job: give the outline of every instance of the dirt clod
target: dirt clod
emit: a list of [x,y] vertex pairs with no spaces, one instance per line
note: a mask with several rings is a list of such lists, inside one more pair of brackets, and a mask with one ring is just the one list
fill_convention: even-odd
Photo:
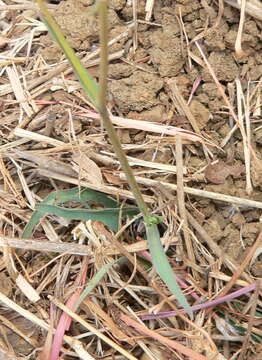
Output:
[[150,108],[158,103],[156,96],[163,86],[163,82],[160,78],[155,75],[145,72],[141,71],[137,71],[127,79],[123,78],[119,80],[112,80],[109,84],[109,89],[113,96],[115,102],[121,112],[126,113],[130,111],[141,111]]
[[[219,81],[233,81],[238,75],[238,68],[234,59],[232,55],[226,55],[225,53],[217,52],[212,52],[208,58],[209,63],[213,69]],[[203,79],[206,81],[210,81],[212,78],[208,71],[204,69],[203,74]]]
[[163,77],[167,76],[172,77],[177,75],[182,68],[185,63],[185,53],[181,46],[181,42],[178,37],[173,37],[167,32],[163,32],[161,30],[151,33],[150,40],[153,47],[149,50],[151,57],[152,61],[155,67],[159,72],[159,74]]

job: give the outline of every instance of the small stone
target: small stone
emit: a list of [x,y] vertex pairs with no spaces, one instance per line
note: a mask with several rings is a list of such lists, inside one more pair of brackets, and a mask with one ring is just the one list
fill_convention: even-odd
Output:
[[206,37],[204,42],[208,47],[211,51],[222,51],[225,49],[225,45],[224,36],[228,29],[228,27],[226,23],[224,23],[224,24],[217,28],[216,28],[209,32],[208,33]]
[[260,65],[256,65],[250,69],[249,74],[249,76],[250,80],[255,81],[257,81],[261,78],[262,74],[262,64]]
[[228,224],[224,231],[223,238],[219,245],[223,250],[223,252],[227,254],[234,259],[238,260],[239,258],[242,254],[244,250],[241,246],[240,239],[240,234],[239,230],[235,228],[236,227],[232,224]]
[[110,64],[109,67],[108,74],[109,78],[118,79],[125,78],[129,77],[132,73],[134,69],[133,67],[127,64],[123,63],[122,64],[116,63],[118,64]]
[[124,8],[124,7],[126,4],[126,0],[110,0],[109,3],[109,7],[115,9],[113,10],[119,11]]
[[253,239],[255,235],[262,231],[262,223],[258,222],[252,222],[250,223],[245,223],[242,228],[242,236],[245,237],[253,237]]
[[209,221],[213,220],[217,222],[221,230],[223,230],[228,224],[228,222],[222,215],[219,211],[215,211],[211,216],[208,221]]
[[220,94],[218,89],[216,85],[216,84],[208,82],[202,85],[203,91],[208,95],[209,99],[217,99],[215,98],[220,97]]

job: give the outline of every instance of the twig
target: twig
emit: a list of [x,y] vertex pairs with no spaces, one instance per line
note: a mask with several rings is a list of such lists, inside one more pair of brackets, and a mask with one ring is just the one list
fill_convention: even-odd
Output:
[[207,358],[199,353],[197,353],[178,342],[170,339],[159,334],[158,333],[147,328],[145,325],[141,324],[127,316],[128,315],[121,314],[120,319],[128,325],[131,326],[141,333],[151,337],[168,347],[172,348],[180,353],[185,355],[191,359],[200,360],[207,360]]
[[[216,201],[221,201],[236,205],[242,207],[246,207],[257,208],[262,209],[262,202],[236,197],[224,194],[207,191],[193,188],[184,186],[184,192],[191,195],[196,196],[212,199]],[[177,191],[177,185],[155,180],[137,176],[136,177],[137,182],[150,187],[155,186],[159,183],[173,191]],[[125,179],[125,175],[120,173],[120,179]]]
[[[252,258],[256,251],[259,246],[261,246],[262,240],[262,232],[261,232],[258,237],[256,241],[251,248],[248,253],[241,265],[238,265],[237,269],[234,271],[231,279],[226,285],[223,289],[219,294],[219,298],[224,296],[228,293],[235,283],[238,278],[240,277],[248,263],[252,260]],[[210,308],[208,312],[212,311],[211,310]]]
[[188,105],[181,94],[174,79],[166,81],[172,93],[173,100],[175,104],[177,103],[179,107],[180,111],[180,113],[185,115],[189,121],[192,127],[197,134],[201,134],[201,132],[196,120],[191,111]]
[[137,0],[133,0],[132,3],[133,21],[134,25],[133,36],[133,50],[132,48],[133,55],[137,49],[138,43],[138,30],[137,13]]
[[148,21],[150,20],[152,15],[154,4],[154,0],[147,0],[146,3],[145,9],[146,13],[146,15],[145,20]]
[[58,307],[66,313],[72,318],[76,321],[80,323],[82,326],[90,331],[99,338],[104,341],[110,346],[123,355],[128,359],[133,360],[138,360],[138,359],[114,342],[90,324],[84,320],[74,312],[53,297],[52,296],[48,296],[51,301]]
[[[188,258],[193,262],[191,263],[195,263],[195,259],[193,247],[190,235],[188,231],[188,223],[187,219],[185,203],[184,194],[183,168],[183,158],[182,141],[180,136],[176,136],[176,155],[177,177],[177,194],[178,208],[181,219],[183,224],[182,226]],[[195,279],[198,279],[198,273],[193,269],[192,269]]]
[[245,16],[246,0],[242,0],[241,3],[241,8],[239,24],[237,35],[235,43],[235,48],[236,56],[239,57],[245,56],[245,52],[242,50],[241,41],[243,31]]
[[[250,127],[249,110],[244,97],[240,81],[239,79],[236,79],[237,99],[238,117],[240,125],[243,130],[241,133],[243,140],[243,148],[245,164],[246,178],[246,190],[249,195],[252,193],[251,170],[251,159],[250,150],[251,146],[250,131]],[[246,125],[246,129],[245,131],[244,119],[245,118]],[[242,111],[242,106],[244,107],[244,113],[245,111],[244,115]]]
[[261,281],[257,281],[254,295],[253,300],[253,305],[250,312],[250,317],[246,334],[245,339],[242,346],[242,350],[238,359],[239,360],[244,360],[246,359],[246,355],[248,344],[250,340],[252,328],[254,324],[257,305],[259,295],[261,286]]
[[[0,236],[0,247],[8,247],[26,250],[38,251],[43,252],[50,252],[61,253],[84,256],[90,256],[93,260],[89,260],[94,262],[93,254],[89,247],[85,245],[69,243],[63,243],[46,241],[30,239],[25,239],[6,237]],[[148,249],[148,245],[146,240],[142,240],[130,245],[124,245],[125,252],[137,252],[142,251]],[[121,253],[121,250],[116,249],[112,248],[104,248],[104,254],[108,256],[116,255]]]
[[[129,159],[129,164],[132,166],[138,166],[155,169],[160,170],[164,172],[171,173],[176,173],[177,169],[175,165],[164,164],[162,163],[151,161],[145,161],[145,160],[129,156],[127,156],[128,161]],[[108,165],[111,164],[119,164],[119,160],[112,159],[112,157],[116,158],[115,154],[105,151],[101,151],[101,154],[93,152],[91,154],[89,151],[89,157],[103,163]],[[183,167],[183,175],[187,174],[187,170],[186,167]],[[105,154],[109,156],[107,156],[101,155]]]
[[[172,126],[159,124],[147,121],[130,119],[111,115],[110,117],[112,122],[116,125],[120,126],[124,128],[128,128],[137,129],[150,132],[157,133],[174,136],[179,135],[186,141],[198,142],[206,144],[211,146],[215,146],[215,144],[209,141],[199,134],[195,134],[194,132],[190,131],[180,128]],[[87,111],[83,114],[92,119],[99,119],[100,117],[98,113]]]
[[58,146],[65,145],[65,143],[59,140],[49,137],[37,133],[22,129],[18,127],[13,131],[13,135],[23,138],[24,138],[36,141],[37,142],[43,142],[54,146]]
[[[254,283],[231,293],[221,298],[216,299],[209,302],[199,304],[195,305],[192,306],[192,310],[195,311],[206,309],[223,303],[229,301],[233,299],[241,296],[259,288],[259,286],[262,286],[262,280],[261,280],[256,283]],[[168,311],[162,312],[155,314],[142,315],[139,317],[143,320],[148,320],[162,318],[170,317],[178,315],[185,312],[184,308],[177,311]]]

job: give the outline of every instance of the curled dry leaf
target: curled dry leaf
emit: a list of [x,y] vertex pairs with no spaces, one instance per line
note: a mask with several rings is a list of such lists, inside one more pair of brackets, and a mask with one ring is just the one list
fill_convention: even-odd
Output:
[[104,172],[103,174],[106,180],[109,184],[111,184],[119,186],[123,185],[125,182],[119,178],[119,176],[114,175],[108,172]]
[[74,160],[73,168],[78,174],[81,180],[83,178],[87,180],[91,183],[97,185],[103,185],[103,179],[101,170],[95,162],[82,153],[79,153],[72,156],[73,162]]
[[51,171],[57,173],[69,176],[75,177],[77,175],[76,174],[70,166],[62,161],[55,159],[52,157],[38,154],[34,154],[29,151],[14,151],[15,157],[20,158],[28,160],[38,165],[39,168]]
[[227,164],[223,161],[219,161],[210,164],[206,167],[205,172],[205,176],[207,180],[215,184],[223,184],[228,176],[231,175],[236,178],[240,176],[245,170],[245,167],[242,165],[229,165]]

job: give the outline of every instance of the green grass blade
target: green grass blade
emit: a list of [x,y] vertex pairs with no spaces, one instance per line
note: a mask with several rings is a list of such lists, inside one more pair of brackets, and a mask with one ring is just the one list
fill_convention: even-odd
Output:
[[70,201],[74,201],[83,204],[87,203],[89,201],[93,201],[97,203],[99,203],[105,206],[105,207],[112,208],[117,207],[117,202],[114,200],[110,198],[104,193],[100,192],[87,188],[81,188],[79,191],[79,188],[78,187],[68,190],[62,190],[54,192],[55,202],[57,204],[65,203]]
[[123,260],[124,258],[122,257],[108,264],[103,265],[99,270],[93,277],[85,288],[81,294],[74,310],[76,311],[79,306],[100,281],[107,272],[108,274],[108,272],[113,265]]
[[46,213],[66,218],[77,220],[91,220],[100,221],[111,228],[112,230],[117,231],[119,222],[119,217],[120,211],[124,215],[134,215],[139,213],[139,210],[136,208],[124,208],[120,209],[118,208],[99,210],[75,209],[70,209],[57,206],[53,205],[43,204],[39,204],[36,209],[43,213],[42,214]]
[[88,73],[82,65],[80,61],[66,40],[60,28],[48,11],[46,7],[43,3],[43,0],[36,0],[41,11],[43,15],[45,23],[50,33],[54,39],[59,45],[64,52],[71,64],[73,69],[77,75],[86,93],[94,105],[97,106],[98,94],[99,90],[98,86],[96,82]]
[[174,273],[169,263],[160,240],[159,232],[157,227],[154,223],[150,225],[146,224],[146,231],[148,242],[150,252],[152,256],[152,261],[153,265],[161,279],[165,282],[171,292],[176,295],[179,304],[187,311],[191,318],[193,317],[193,313],[189,304],[186,298],[180,288],[178,284]]
[[[43,215],[40,211],[36,210],[35,210],[32,215],[29,221],[25,227],[23,232],[22,234],[22,238],[30,238],[31,235],[35,227],[39,222],[41,218]],[[51,192],[42,202],[42,203],[49,204],[53,204],[55,201],[57,192]]]
[[[103,205],[109,208],[113,208],[117,206],[117,202],[109,198],[106,194],[90,189],[86,188],[79,191],[79,187],[68,190],[61,190],[50,193],[42,202],[41,204],[47,204],[51,205],[58,204],[62,204],[68,202],[73,201],[77,202],[81,204],[85,204],[89,201],[94,201]],[[30,238],[31,235],[35,227],[39,222],[42,216],[43,216],[43,212],[39,210],[35,210],[24,230],[21,238]]]
[[43,215],[40,211],[34,211],[30,219],[25,227],[21,237],[24,238],[30,238],[31,234],[32,234],[35,227],[36,227],[40,220]]
[[[140,209],[143,214],[147,230],[147,237],[153,261],[153,264],[162,280],[164,281],[172,293],[176,295],[179,302],[184,309],[192,316],[192,311],[186,299],[176,281],[174,274],[162,247],[158,230],[156,226],[147,224],[149,213],[148,209],[142,197],[141,193],[135,180],[127,160],[125,157],[106,110],[105,98],[106,88],[106,76],[101,80],[104,87],[100,86],[103,91],[99,94],[99,88],[94,80],[90,77],[85,69],[66,40],[58,25],[49,13],[42,0],[36,0],[44,17],[45,22],[54,39],[61,47],[71,64],[82,85],[84,90],[91,100],[96,108],[102,113],[103,108],[107,116],[102,116],[106,128],[112,143],[121,163]],[[106,2],[100,2],[99,14],[101,21],[106,22],[107,13]],[[103,74],[106,74],[107,60],[106,55],[101,57],[104,67]],[[107,38],[107,31],[105,23],[100,24],[105,31],[100,31],[104,34],[104,39]],[[107,54],[106,46],[107,42],[102,43],[102,53]],[[103,101],[98,100],[100,95]],[[105,120],[108,120],[107,125]]]

